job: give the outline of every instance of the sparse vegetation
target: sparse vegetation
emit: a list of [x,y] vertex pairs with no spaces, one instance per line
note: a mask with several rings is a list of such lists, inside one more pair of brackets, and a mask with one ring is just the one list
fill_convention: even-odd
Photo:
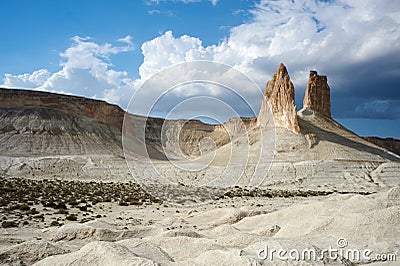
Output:
[[18,227],[18,224],[14,221],[3,221],[2,223],[2,227],[5,228]]
[[[85,221],[101,217],[101,215],[93,215],[89,217],[92,212],[93,205],[104,202],[117,202],[122,206],[149,204],[161,202],[145,192],[140,186],[132,182],[126,183],[112,183],[90,182],[55,180],[34,180],[19,178],[5,178],[0,181],[0,213],[4,214],[2,221],[2,227],[10,227],[27,226],[32,219],[42,222],[46,220],[45,216],[38,211],[35,205],[39,204],[43,206],[43,211],[49,211],[54,210],[54,214],[65,215],[65,219],[71,221],[77,221],[81,212],[83,216],[89,216],[80,221]],[[51,221],[50,226],[56,226],[56,221]],[[10,220],[10,218],[20,221],[20,224]]]
[[57,221],[52,221],[50,225],[51,226],[60,226],[60,223]]
[[355,193],[365,195],[371,194],[372,193],[363,191],[357,192],[349,192],[341,191],[339,192],[335,190],[303,190],[299,189],[287,190],[281,189],[283,190],[275,189],[248,189],[236,186],[224,194],[224,196],[229,198],[238,197],[261,197],[274,198],[279,197],[283,198],[298,197],[307,197],[322,196],[326,196],[335,193],[346,194],[351,193]]
[[70,215],[66,216],[66,219],[70,221],[77,221],[78,217],[77,218],[77,214],[68,214]]

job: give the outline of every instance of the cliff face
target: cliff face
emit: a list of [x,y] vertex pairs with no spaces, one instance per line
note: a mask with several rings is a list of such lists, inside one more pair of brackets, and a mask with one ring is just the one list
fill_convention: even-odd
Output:
[[362,137],[366,140],[376,145],[386,149],[399,155],[400,155],[400,140],[392,138],[388,138],[370,137]]
[[[124,129],[126,135],[133,139],[137,135],[141,135],[140,131],[130,135],[137,128],[142,128],[145,122],[145,136],[147,148],[157,152],[157,158],[163,158],[162,153],[166,152],[173,157],[187,156],[192,157],[200,156],[204,152],[206,153],[227,144],[237,137],[247,133],[249,129],[256,126],[256,118],[233,118],[223,124],[212,125],[204,123],[198,120],[165,120],[158,118],[147,118],[144,123],[143,118],[132,116],[129,122],[132,126],[125,125]],[[202,141],[207,139],[210,141]]]
[[[268,188],[277,184],[293,184],[296,188],[299,180],[307,180],[310,189],[317,189],[328,184],[339,190],[348,188],[343,182],[350,176],[354,177],[349,182],[376,189],[376,183],[359,183],[359,178],[369,175],[375,180],[390,184],[398,182],[398,164],[388,162],[399,162],[400,158],[362,139],[346,129],[327,116],[306,108],[296,114],[293,85],[285,67],[281,65],[266,87],[259,117],[246,119],[234,118],[221,125],[209,125],[197,120],[168,120],[130,115],[124,116],[125,112],[118,107],[104,102],[77,97],[32,91],[25,91],[0,89],[0,174],[7,176],[44,176],[52,178],[85,178],[97,180],[126,180],[133,177],[127,167],[122,148],[121,123],[133,136],[130,145],[136,151],[148,152],[151,159],[165,160],[168,154],[179,160],[181,155],[195,157],[220,147],[212,163],[220,169],[227,162],[233,162],[235,167],[242,161],[249,159],[250,165],[244,172],[243,185],[247,184],[246,178],[256,174],[264,175],[269,172],[270,163],[260,163],[259,154],[268,156],[266,162],[273,161],[268,177],[263,185]],[[163,162],[163,169],[176,180],[191,178],[198,180],[197,172],[177,171]],[[133,176],[143,176],[148,170],[146,164],[140,162],[134,167]],[[276,121],[277,129],[272,137],[268,137],[271,130],[268,119]],[[134,129],[143,129],[142,125],[146,125],[143,138],[139,138]],[[240,152],[231,157],[234,148]],[[258,125],[266,128],[250,130]],[[216,176],[213,171],[209,177]],[[232,145],[223,146],[231,141]]]
[[305,108],[307,107],[319,113],[328,117],[331,117],[330,102],[330,88],[327,82],[327,77],[318,75],[317,71],[310,71],[309,79],[303,103],[303,107]]
[[[6,155],[22,155],[26,156],[40,154],[44,155],[59,154],[122,154],[121,132],[125,113],[120,107],[101,101],[81,97],[34,91],[9,89],[0,89],[0,140],[5,144],[0,146],[0,153]],[[159,118],[146,118],[130,114],[129,119],[133,127],[146,126],[145,137],[147,148],[157,151],[157,158],[163,158],[163,145],[171,147],[170,143],[175,141],[171,148],[179,148],[187,156],[197,156],[201,154],[199,143],[204,138],[211,138],[217,148],[231,142],[232,137],[245,133],[248,128],[255,126],[255,118],[234,118],[221,125],[210,125],[197,120],[166,120]],[[215,147],[205,145],[205,152]],[[162,140],[163,133],[166,138]]]
[[20,108],[18,107],[46,108],[50,110],[57,110],[72,116],[84,116],[88,118],[93,119],[108,125],[111,125],[117,128],[121,128],[124,114],[124,112],[120,107],[108,103],[104,101],[89,99],[81,97],[43,92],[11,89],[0,89],[0,108]]
[[296,133],[298,133],[300,130],[298,123],[297,118],[296,108],[294,104],[294,87],[287,70],[283,64],[280,64],[279,68],[273,76],[272,75],[272,80],[268,81],[265,89],[262,104],[258,118],[259,125],[262,127],[265,127],[267,122],[268,106],[268,102],[270,105],[275,124],[275,126],[282,127],[286,128]]
[[101,101],[87,99],[80,97],[33,91],[6,89],[0,89],[0,139],[3,144],[0,148],[0,153],[4,155],[19,155],[23,156],[38,155],[50,155],[55,154],[59,155],[80,154],[121,154],[121,130],[124,111],[117,106]]

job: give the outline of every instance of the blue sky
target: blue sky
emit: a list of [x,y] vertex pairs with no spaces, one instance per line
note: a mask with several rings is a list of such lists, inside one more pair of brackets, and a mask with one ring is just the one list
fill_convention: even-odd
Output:
[[0,72],[3,77],[5,73],[23,73],[32,72],[40,68],[45,68],[51,71],[57,71],[59,67],[59,54],[71,45],[72,36],[90,37],[95,42],[101,44],[114,42],[118,39],[130,35],[135,49],[127,53],[117,55],[112,58],[114,69],[128,71],[131,76],[137,77],[139,67],[144,60],[140,48],[143,43],[156,37],[169,30],[173,30],[175,36],[188,35],[198,37],[202,40],[204,45],[216,44],[228,35],[231,27],[239,25],[246,21],[250,14],[241,12],[254,6],[251,1],[221,1],[213,6],[211,1],[203,1],[185,4],[180,1],[170,1],[120,0],[113,2],[106,0],[73,0],[61,1],[41,0],[37,1],[23,0],[2,0],[0,4],[0,8],[5,26],[0,29],[2,36],[0,59],[3,63],[0,67]]
[[365,0],[310,1],[226,0],[143,0],[129,1],[81,0],[57,1],[1,0],[0,5],[2,20],[0,50],[0,74],[3,86],[33,89],[73,94],[106,100],[126,107],[133,92],[155,73],[173,64],[198,60],[213,60],[231,65],[248,75],[262,88],[282,61],[286,64],[296,89],[296,106],[301,108],[309,70],[316,69],[319,73],[327,75],[331,88],[333,117],[358,134],[400,138],[400,3],[395,0],[371,1]]

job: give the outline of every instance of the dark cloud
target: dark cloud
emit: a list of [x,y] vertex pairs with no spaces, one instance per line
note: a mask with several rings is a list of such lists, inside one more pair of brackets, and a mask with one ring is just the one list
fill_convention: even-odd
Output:
[[332,108],[334,116],[340,118],[366,118],[389,119],[400,119],[400,62],[398,54],[392,54],[379,58],[375,58],[359,64],[351,64],[342,68],[332,71],[329,79],[333,81],[331,85],[332,97]]

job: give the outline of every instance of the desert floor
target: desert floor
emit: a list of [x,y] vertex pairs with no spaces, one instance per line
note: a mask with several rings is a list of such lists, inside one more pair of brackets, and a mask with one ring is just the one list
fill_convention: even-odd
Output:
[[[232,190],[219,199],[191,206],[180,206],[159,202],[132,183],[109,183],[66,181],[48,181],[4,178],[1,182],[1,209],[0,262],[6,265],[89,265],[272,265],[398,265],[399,259],[397,254],[400,244],[400,188],[396,187],[367,195],[334,193],[327,195],[295,194],[282,191],[270,191],[262,196],[240,189]],[[316,259],[296,257],[296,251],[314,250]],[[371,250],[368,257],[348,257],[345,252]],[[330,247],[340,252],[335,258],[322,251]],[[280,257],[269,252],[281,249],[287,253]],[[265,258],[262,250],[267,250],[269,256]]]

